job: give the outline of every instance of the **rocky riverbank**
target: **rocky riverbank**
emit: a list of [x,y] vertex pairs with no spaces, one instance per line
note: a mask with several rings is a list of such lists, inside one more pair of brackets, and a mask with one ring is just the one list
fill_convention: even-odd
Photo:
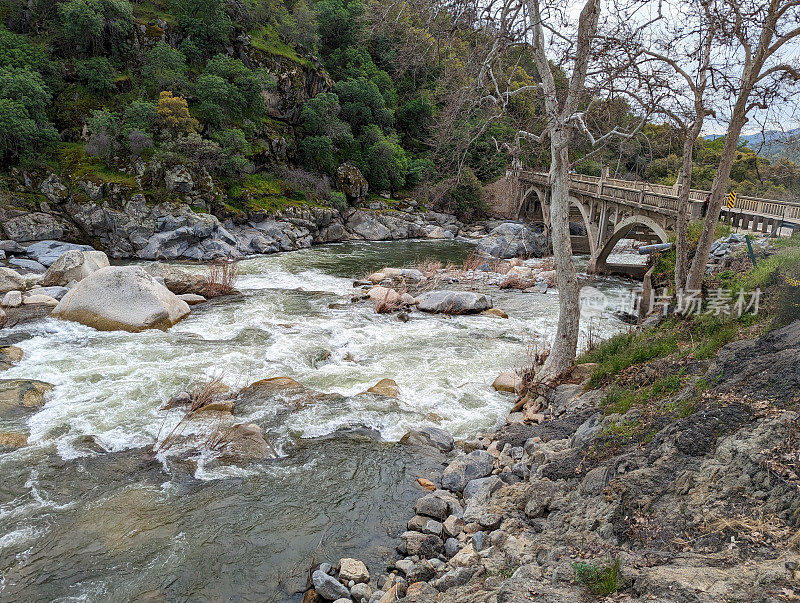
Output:
[[[446,433],[432,428],[409,433],[404,439],[411,446],[433,447],[450,455],[442,470],[419,480],[420,497],[409,513],[408,527],[397,543],[397,556],[387,560],[386,572],[354,580],[327,563],[314,570],[305,601],[353,600],[358,603],[429,602],[571,601],[618,592],[614,600],[685,601],[755,600],[762,601],[795,600],[800,559],[795,535],[800,511],[800,487],[796,459],[800,420],[795,408],[800,396],[797,359],[800,355],[800,320],[754,340],[726,344],[712,360],[681,360],[679,369],[665,360],[634,366],[629,379],[658,385],[669,394],[649,388],[651,400],[615,406],[608,387],[591,388],[589,376],[598,374],[596,365],[580,365],[572,380],[547,391],[539,402],[542,416],[532,417],[513,412],[505,426],[467,441],[455,441]],[[679,374],[676,384],[665,388],[663,379]]]

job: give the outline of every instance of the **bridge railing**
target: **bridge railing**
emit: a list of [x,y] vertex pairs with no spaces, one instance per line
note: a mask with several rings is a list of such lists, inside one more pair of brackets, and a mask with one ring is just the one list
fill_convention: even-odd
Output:
[[[574,190],[602,196],[633,205],[642,205],[671,212],[678,212],[678,198],[673,192],[673,187],[643,182],[609,178],[603,180],[599,177],[573,173],[570,177],[570,187]],[[786,201],[743,196],[737,196],[733,210],[783,219],[800,223],[800,202]],[[692,189],[690,193],[690,202],[703,202],[710,193],[707,191]],[[547,184],[550,176],[544,172],[528,172],[528,177],[538,183]],[[602,194],[598,191],[602,181]]]

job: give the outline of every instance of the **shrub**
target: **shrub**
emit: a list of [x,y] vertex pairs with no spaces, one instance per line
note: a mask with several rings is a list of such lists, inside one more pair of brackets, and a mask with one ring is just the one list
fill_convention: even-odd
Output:
[[614,559],[602,564],[593,564],[580,562],[573,565],[575,572],[576,580],[587,588],[592,595],[599,596],[605,596],[617,591],[620,586],[620,568],[621,564],[619,559]]
[[340,211],[345,210],[348,206],[347,199],[344,193],[338,191],[334,191],[330,193],[328,200],[331,206]]
[[128,148],[132,155],[138,157],[142,155],[145,150],[153,147],[153,141],[151,137],[142,132],[137,130],[133,130],[128,135]]
[[87,87],[95,92],[103,94],[115,90],[116,71],[110,61],[104,57],[93,57],[78,62],[76,66],[76,71],[79,78]]
[[116,55],[122,54],[127,47],[127,42],[133,28],[133,12],[131,4],[126,0],[69,0],[58,5],[58,13],[61,19],[64,42],[71,50],[76,46],[92,54],[98,54],[105,50]]
[[181,12],[179,23],[184,39],[181,46],[184,54],[191,60],[197,62],[204,58],[217,52],[227,44],[232,30],[232,22],[225,9],[225,0],[185,0],[181,5]]
[[202,289],[204,296],[209,298],[232,294],[237,292],[235,286],[238,276],[238,263],[225,260],[220,260],[209,263],[204,285]]
[[142,75],[145,81],[145,85],[153,92],[158,92],[163,90],[184,91],[187,87],[186,73],[187,69],[185,56],[178,50],[163,42],[160,42],[146,53],[142,69]]
[[164,130],[166,135],[178,136],[182,134],[186,135],[197,132],[199,128],[199,122],[190,115],[186,100],[178,96],[174,96],[171,91],[161,91],[158,102],[156,106],[156,112],[160,125]]
[[51,99],[50,90],[44,83],[39,73],[26,68],[0,68],[0,162],[6,164],[29,158],[58,140],[58,134],[53,125],[47,118],[46,109]]
[[301,143],[301,148],[304,164],[311,169],[322,173],[333,174],[337,164],[335,153],[335,148],[332,139],[327,136],[310,136],[303,139]]

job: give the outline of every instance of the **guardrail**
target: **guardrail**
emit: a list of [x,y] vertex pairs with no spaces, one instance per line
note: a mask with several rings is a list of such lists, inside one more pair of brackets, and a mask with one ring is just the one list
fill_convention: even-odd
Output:
[[[631,181],[578,174],[572,174],[570,178],[570,189],[596,195],[632,205],[637,205],[673,213],[677,212],[678,198],[673,192],[672,187],[638,181]],[[733,209],[739,212],[773,218],[779,218],[794,222],[800,222],[800,202],[786,201],[743,196],[737,196]],[[524,171],[528,179],[540,184],[549,184],[549,175],[543,172]],[[702,203],[710,193],[702,190],[692,189],[690,193],[690,202]]]

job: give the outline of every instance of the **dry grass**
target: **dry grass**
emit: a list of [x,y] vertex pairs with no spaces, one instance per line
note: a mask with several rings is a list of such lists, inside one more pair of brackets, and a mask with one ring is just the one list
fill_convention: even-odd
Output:
[[422,273],[426,278],[430,278],[437,274],[439,270],[441,270],[443,266],[441,261],[430,259],[432,258],[427,258],[417,263],[414,267]]
[[[407,288],[404,286],[398,289],[388,289],[384,295],[383,299],[373,300],[375,312],[379,314],[385,314],[392,313],[401,309],[403,305],[400,298],[407,292]],[[399,293],[399,297],[392,297],[390,300],[390,294],[393,292]]]
[[[515,410],[520,410],[526,402],[536,398],[545,391],[540,383],[536,379],[536,373],[545,362],[549,356],[550,352],[550,346],[549,342],[536,338],[528,342],[526,349],[526,363],[517,371],[521,378],[521,383],[517,399],[517,406],[520,406]],[[534,412],[541,409],[535,408]]]
[[203,295],[207,298],[233,294],[237,292],[235,286],[238,279],[238,263],[226,260],[218,260],[209,263],[203,289]]

